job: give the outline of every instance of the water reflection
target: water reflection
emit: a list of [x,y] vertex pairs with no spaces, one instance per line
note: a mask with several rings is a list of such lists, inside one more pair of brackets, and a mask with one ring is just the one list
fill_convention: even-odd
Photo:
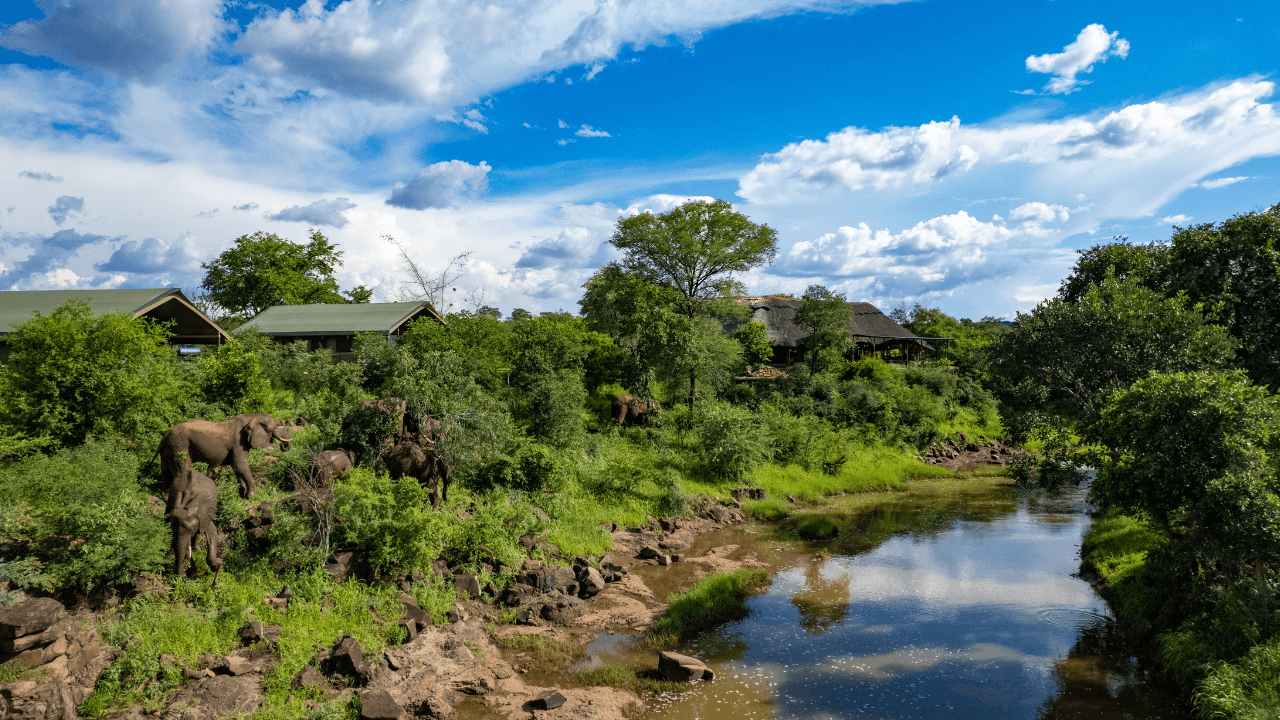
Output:
[[655,716],[677,718],[990,718],[1184,718],[1176,698],[1166,693],[1127,652],[1104,602],[1077,576],[1079,542],[1089,523],[1080,489],[1052,496],[1019,494],[1010,488],[978,483],[976,489],[940,496],[926,506],[896,498],[874,507],[829,517],[843,528],[839,538],[823,546],[833,554],[805,554],[790,567],[776,572],[770,592],[751,600],[751,616],[698,639],[686,650],[709,660],[718,678],[657,709]]

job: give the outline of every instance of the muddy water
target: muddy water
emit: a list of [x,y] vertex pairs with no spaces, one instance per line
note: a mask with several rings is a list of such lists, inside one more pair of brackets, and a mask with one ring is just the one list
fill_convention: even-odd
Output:
[[[770,591],[749,601],[750,617],[706,634],[681,649],[706,661],[718,673],[715,682],[697,684],[692,691],[651,700],[649,717],[711,720],[723,718],[1188,718],[1177,696],[1154,680],[1139,660],[1130,657],[1103,600],[1078,576],[1080,542],[1089,525],[1082,489],[1052,495],[1020,493],[1003,481],[975,480],[915,488],[909,493],[852,498],[824,513],[842,528],[838,539],[820,544],[801,542],[790,525],[737,528],[701,538],[692,555],[729,542],[743,546],[733,556],[751,552],[775,566]],[[652,667],[652,657],[629,654],[621,636],[604,636],[588,650],[588,663],[608,660]],[[680,583],[678,566],[644,570],[660,599]]]

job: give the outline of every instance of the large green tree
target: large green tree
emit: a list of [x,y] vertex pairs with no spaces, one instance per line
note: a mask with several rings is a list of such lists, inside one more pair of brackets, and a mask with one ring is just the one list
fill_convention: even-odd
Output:
[[809,330],[810,334],[805,340],[806,348],[812,352],[811,364],[816,372],[820,350],[826,348],[833,348],[842,351],[848,350],[852,345],[851,327],[854,315],[853,309],[843,294],[832,291],[822,285],[813,285],[808,287],[802,297],[804,302],[797,311],[794,320],[797,326]]
[[362,285],[342,293],[334,274],[335,268],[341,266],[343,253],[318,230],[311,230],[309,243],[297,244],[271,233],[259,232],[237,238],[233,247],[225,251],[211,262],[202,264],[207,273],[201,285],[211,301],[233,315],[251,317],[274,305],[329,303],[369,302],[373,292]]
[[[623,253],[622,269],[654,285],[669,287],[677,293],[676,302],[678,310],[691,321],[706,312],[708,303],[733,291],[735,275],[773,261],[777,250],[776,232],[768,226],[751,222],[746,216],[734,211],[731,204],[724,200],[705,201],[693,200],[660,214],[643,213],[620,220],[610,242]],[[693,408],[698,374],[690,372],[688,405]],[[690,368],[702,365],[691,361]]]

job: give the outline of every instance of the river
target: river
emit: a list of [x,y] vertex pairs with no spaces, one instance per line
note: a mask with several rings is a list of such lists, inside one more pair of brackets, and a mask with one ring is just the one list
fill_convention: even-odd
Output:
[[[1002,478],[913,484],[910,492],[840,498],[823,513],[839,527],[839,537],[822,544],[796,538],[793,522],[735,527],[700,538],[691,555],[725,544],[741,545],[732,557],[750,552],[773,565],[771,588],[749,600],[749,616],[696,638],[680,649],[709,663],[717,680],[648,701],[650,719],[715,720],[734,718],[1123,718],[1136,720],[1188,718],[1183,701],[1129,653],[1104,600],[1078,575],[1080,542],[1090,524],[1084,490],[1073,488],[1055,493],[1019,491]],[[652,657],[630,653],[625,635],[603,635],[588,648],[587,662],[652,663]],[[643,569],[646,579],[663,600],[666,589],[680,585],[681,567]]]

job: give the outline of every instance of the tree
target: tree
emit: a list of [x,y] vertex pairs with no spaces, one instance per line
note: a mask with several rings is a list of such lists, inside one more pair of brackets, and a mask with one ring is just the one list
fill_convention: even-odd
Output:
[[954,318],[938,308],[927,308],[917,303],[909,311],[904,304],[891,312],[891,317],[906,329],[917,336],[935,338],[951,338],[935,342],[937,358],[971,374],[982,375],[986,359],[985,347],[1011,329],[998,318],[985,317],[978,321]]
[[743,347],[744,360],[751,365],[762,365],[772,360],[774,348],[767,335],[767,328],[763,323],[749,322],[738,327],[734,333],[734,337]]
[[209,301],[233,315],[251,317],[274,305],[325,303],[369,302],[373,292],[363,285],[341,293],[333,269],[342,265],[342,252],[317,230],[310,230],[310,243],[301,246],[271,233],[259,232],[237,238],[234,246],[202,266],[207,271],[202,286]]
[[852,345],[851,327],[853,319],[853,310],[843,294],[834,292],[821,285],[813,285],[808,287],[802,297],[804,302],[794,317],[795,325],[810,330],[810,335],[805,341],[806,347],[812,351],[812,364],[816,371],[820,349],[831,347],[843,351]]
[[[722,199],[709,202],[694,200],[659,215],[644,213],[620,220],[610,243],[624,253],[622,268],[651,284],[669,287],[677,291],[677,307],[690,321],[704,311],[706,302],[724,294],[734,275],[771,262],[776,255],[776,232],[766,225],[753,223],[745,216],[732,210],[732,205]],[[693,408],[697,379],[696,375],[690,375],[689,406]]]
[[1160,275],[1168,257],[1168,246],[1156,243],[1137,245],[1129,243],[1127,238],[1122,237],[1116,242],[1096,245],[1086,250],[1078,250],[1079,257],[1077,263],[1059,289],[1059,297],[1070,302],[1079,302],[1092,286],[1099,285],[1110,271],[1117,278],[1133,278],[1141,285],[1154,290],[1158,288]]
[[1120,279],[1110,275],[1075,304],[1057,297],[1041,303],[1028,315],[1019,315],[1016,325],[990,345],[991,369],[995,390],[1011,432],[1021,441],[1037,426],[1060,421],[1084,430],[1096,420],[1110,394],[1123,390],[1150,373],[1217,369],[1229,366],[1235,343],[1222,328],[1206,323],[1203,314],[1180,297],[1166,298],[1138,284],[1136,278]]
[[[442,315],[452,314],[452,308],[460,308],[457,281],[466,274],[466,267],[473,252],[466,251],[450,258],[438,272],[433,272],[415,260],[403,243],[396,240],[391,235],[384,235],[384,239],[396,246],[400,253],[402,270],[408,275],[408,280],[402,281],[397,297],[402,300],[427,301]],[[484,307],[485,291],[481,288],[464,288],[468,299],[477,313]]]

